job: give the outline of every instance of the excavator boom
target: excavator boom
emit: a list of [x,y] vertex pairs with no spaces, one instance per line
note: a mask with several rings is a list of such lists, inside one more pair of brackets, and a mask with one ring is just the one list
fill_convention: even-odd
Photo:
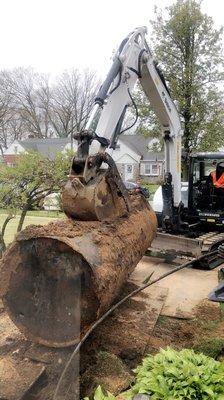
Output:
[[171,98],[163,76],[146,41],[146,35],[147,31],[145,27],[141,27],[132,32],[123,40],[116,53],[110,70],[96,97],[94,106],[85,130],[75,135],[78,142],[78,151],[72,163],[70,174],[70,180],[63,191],[62,200],[64,211],[70,217],[80,219],[95,219],[102,220],[124,215],[130,210],[128,195],[115,164],[110,156],[116,147],[118,138],[126,129],[123,125],[126,112],[130,104],[134,103],[132,92],[137,81],[139,81],[149,100],[160,122],[165,145],[165,169],[164,202],[164,224],[167,229],[173,229],[176,223],[174,214],[178,215],[181,202],[181,137],[182,133],[179,115],[175,105]]

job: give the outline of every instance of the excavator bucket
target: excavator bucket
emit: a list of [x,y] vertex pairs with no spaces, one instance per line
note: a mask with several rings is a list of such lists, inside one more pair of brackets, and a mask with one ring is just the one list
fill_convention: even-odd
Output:
[[[83,185],[79,179],[74,177],[74,178],[67,182],[62,192],[62,204],[64,212],[70,217],[74,219],[90,221],[98,220],[102,221],[115,218],[121,216],[127,215],[128,210],[124,198],[114,182],[114,181],[108,179],[108,172],[100,174],[97,176],[87,184]],[[128,199],[128,195],[126,195],[126,199]]]
[[[81,161],[75,157],[73,160],[70,173],[69,180],[62,191],[62,204],[65,214],[73,219],[91,221],[96,220],[103,221],[127,215],[130,210],[130,205],[128,193],[118,171],[114,161],[107,153],[99,153],[95,156],[88,156],[85,162]],[[107,169],[102,169],[100,168],[103,162],[107,164]]]
[[51,347],[65,347],[77,343],[83,334],[99,316],[107,310],[118,294],[121,288],[148,248],[155,236],[157,227],[156,216],[145,198],[138,194],[131,194],[130,199],[131,211],[122,217],[118,217],[108,221],[80,221],[69,218],[57,220],[45,226],[30,226],[20,233],[4,254],[0,269],[1,278],[0,283],[0,293],[5,307],[16,326],[32,341]]

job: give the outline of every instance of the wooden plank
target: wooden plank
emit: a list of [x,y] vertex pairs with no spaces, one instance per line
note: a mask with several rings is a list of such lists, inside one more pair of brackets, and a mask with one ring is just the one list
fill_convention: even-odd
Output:
[[43,366],[33,363],[27,360],[18,361],[13,358],[9,356],[4,357],[0,358],[0,399],[9,400],[19,400],[30,390],[34,383],[38,380],[45,370]]

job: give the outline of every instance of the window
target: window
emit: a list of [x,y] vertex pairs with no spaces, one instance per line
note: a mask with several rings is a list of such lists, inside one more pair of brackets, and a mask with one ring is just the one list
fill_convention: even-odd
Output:
[[150,163],[144,163],[146,164],[142,164],[142,166],[141,171],[142,175],[155,176],[159,176],[160,172],[160,168],[158,164],[152,163],[154,164]]
[[151,165],[149,164],[145,164],[145,174],[147,175],[151,175]]
[[133,167],[131,164],[127,164],[126,167],[127,174],[128,173],[132,173]]
[[159,169],[157,164],[152,164],[151,167],[151,175],[159,175],[158,171]]

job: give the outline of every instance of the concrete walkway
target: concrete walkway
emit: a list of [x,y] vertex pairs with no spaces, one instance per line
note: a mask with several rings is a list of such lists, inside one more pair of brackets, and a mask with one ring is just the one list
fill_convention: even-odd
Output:
[[[205,299],[218,283],[218,276],[217,269],[209,271],[186,268],[168,277],[155,285],[159,293],[162,287],[168,289],[168,294],[165,303],[161,312],[161,315],[163,315],[180,318],[193,318],[195,307]],[[160,276],[174,267],[175,266],[163,262],[162,259],[147,257],[145,256],[139,263],[131,277],[132,283],[141,284],[154,270],[153,279]],[[150,287],[145,290],[145,293],[150,293],[152,289]]]

